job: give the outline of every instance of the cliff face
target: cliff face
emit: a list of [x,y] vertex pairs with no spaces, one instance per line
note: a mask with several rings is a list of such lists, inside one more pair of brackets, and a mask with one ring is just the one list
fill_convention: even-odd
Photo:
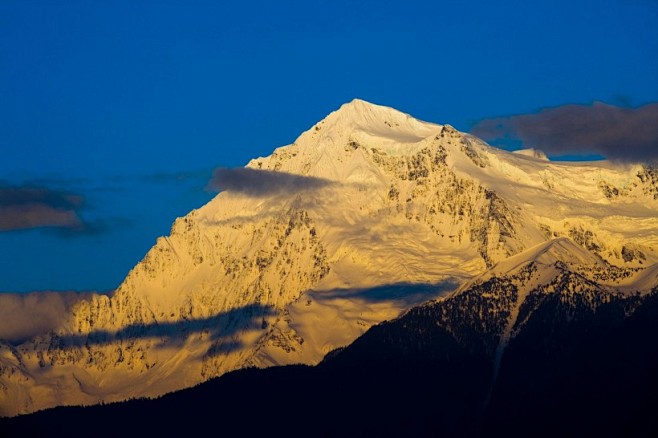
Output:
[[357,100],[344,106],[300,136],[294,144],[276,149],[271,156],[253,160],[243,169],[218,171],[215,183],[224,191],[203,207],[174,222],[170,235],[160,239],[111,296],[95,296],[77,302],[64,322],[51,332],[17,344],[0,343],[0,415],[14,415],[63,404],[86,404],[160,394],[189,386],[240,367],[295,363],[317,364],[327,352],[350,343],[374,324],[395,317],[415,305],[439,297],[490,268],[549,240],[566,237],[576,248],[604,265],[590,264],[607,286],[630,292],[655,284],[649,267],[658,261],[658,204],[653,170],[646,167],[619,168],[607,163],[557,164],[538,157],[500,151],[450,127],[425,123],[394,110]]

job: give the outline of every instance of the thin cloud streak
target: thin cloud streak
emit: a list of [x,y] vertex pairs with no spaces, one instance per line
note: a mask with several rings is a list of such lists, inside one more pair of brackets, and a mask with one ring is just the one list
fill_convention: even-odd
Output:
[[623,107],[597,102],[591,105],[577,105],[573,104],[544,109],[535,114],[525,114],[485,119],[477,123],[470,132],[488,141],[501,141],[520,140],[525,146],[540,149],[551,155],[570,154],[585,154],[599,153],[612,160],[626,162],[650,162],[658,160],[658,103],[651,103],[635,108]]
[[49,189],[42,187],[0,187],[0,231],[10,231],[46,227],[53,227],[74,230],[83,230],[85,225],[78,215],[78,211],[83,207],[84,199],[81,195]]
[[177,183],[189,181],[207,180],[209,175],[212,173],[211,169],[205,169],[201,170],[176,172],[160,172],[141,177],[142,182],[159,183]]
[[219,168],[214,171],[212,179],[209,183],[209,187],[218,191],[224,191],[235,192],[257,197],[262,197],[283,194],[289,194],[312,190],[320,189],[334,184],[332,181],[320,178],[267,170],[247,168]]
[[38,204],[42,204],[52,206],[53,208],[72,209],[80,208],[84,201],[82,196],[70,193],[49,189],[44,187],[28,186],[20,186],[18,187],[4,187],[0,188],[0,207],[7,206]]
[[0,207],[0,231],[8,231],[21,230],[44,227],[52,227],[65,228],[74,230],[83,228],[83,222],[78,216],[75,211],[58,209],[44,204],[22,204],[24,205],[4,206]]
[[129,223],[126,219],[115,217],[100,220],[88,221],[80,217],[80,211],[86,207],[86,200],[82,195],[38,186],[6,186],[0,188],[0,232],[10,232],[40,229],[64,238],[75,237],[86,235],[98,235],[106,232],[113,226],[124,226]]

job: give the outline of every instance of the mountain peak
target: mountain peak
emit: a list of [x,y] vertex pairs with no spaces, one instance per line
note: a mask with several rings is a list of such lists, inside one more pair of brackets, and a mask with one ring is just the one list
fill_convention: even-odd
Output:
[[340,108],[333,113],[352,120],[363,118],[380,118],[384,119],[413,118],[409,115],[401,112],[391,107],[376,104],[360,99],[356,98],[351,101],[340,106]]
[[376,137],[383,140],[392,140],[402,143],[416,142],[431,135],[439,134],[442,126],[418,120],[408,114],[387,106],[379,105],[356,98],[343,105],[320,122],[314,126],[315,131],[323,131],[322,133],[334,138],[338,135],[350,135],[355,132],[365,133],[368,137]]
[[389,108],[384,106],[375,104],[364,100],[359,98],[354,98],[353,100],[349,102],[342,105],[341,107],[344,108],[360,108],[362,109],[367,108],[371,108],[382,107]]
[[358,98],[355,98],[349,102],[343,104],[338,111],[344,110],[349,111],[353,111],[364,112],[371,111],[384,108],[390,110],[394,111],[399,112],[393,108],[387,106],[375,104]]
[[353,116],[356,115],[364,115],[368,114],[373,115],[388,116],[408,118],[413,118],[412,116],[393,107],[373,103],[359,98],[355,98],[347,103],[342,104],[336,112],[342,113],[346,113]]

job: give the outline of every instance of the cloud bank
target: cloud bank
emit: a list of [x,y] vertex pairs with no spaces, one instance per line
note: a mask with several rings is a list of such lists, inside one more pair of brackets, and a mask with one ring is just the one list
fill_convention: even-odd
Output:
[[60,228],[72,232],[84,232],[90,228],[81,219],[78,214],[84,203],[84,198],[80,195],[67,192],[58,191],[42,187],[31,187],[19,186],[17,187],[0,187],[0,232],[46,227]]
[[554,155],[567,154],[586,154],[599,153],[612,160],[628,162],[650,162],[658,160],[658,103],[652,103],[635,108],[623,107],[597,102],[591,105],[579,105],[573,104],[541,110],[537,113],[485,119],[477,123],[471,131],[475,135],[489,141],[519,140],[527,147],[537,148]]
[[89,293],[67,292],[52,292],[35,292],[23,294],[13,293],[0,293],[0,339],[16,344],[37,335],[44,334],[58,327],[68,315],[73,305],[79,301],[90,298],[93,294]]
[[320,189],[333,184],[333,182],[325,179],[274,171],[248,168],[218,168],[213,172],[213,176],[208,187],[218,191],[224,191],[235,192],[257,197],[262,197],[275,195],[296,193],[304,191]]

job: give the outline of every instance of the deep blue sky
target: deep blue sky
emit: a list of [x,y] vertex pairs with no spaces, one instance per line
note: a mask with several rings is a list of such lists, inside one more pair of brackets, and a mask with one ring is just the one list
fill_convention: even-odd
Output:
[[[38,187],[64,197],[74,194],[84,197],[84,205],[75,209],[85,228],[41,228],[0,231],[0,291],[23,291],[39,289],[108,289],[116,287],[131,267],[140,260],[158,235],[167,234],[173,219],[202,204],[213,195],[204,189],[214,166],[243,166],[250,158],[269,154],[275,147],[287,144],[331,111],[355,97],[398,108],[419,118],[468,130],[479,120],[505,115],[532,113],[547,107],[599,101],[633,107],[658,101],[658,2],[649,0],[553,1],[401,1],[351,2],[339,0],[286,2],[148,1],[50,1],[1,0],[0,8],[0,188]],[[51,207],[63,203],[51,197]]]

